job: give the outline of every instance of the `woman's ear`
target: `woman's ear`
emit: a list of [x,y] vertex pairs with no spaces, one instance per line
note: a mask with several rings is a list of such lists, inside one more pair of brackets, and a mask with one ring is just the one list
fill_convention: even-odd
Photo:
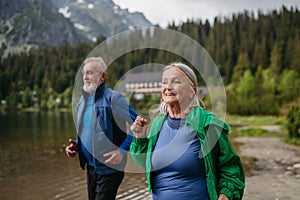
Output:
[[196,94],[196,87],[193,86],[189,89],[191,90],[190,95],[191,100]]

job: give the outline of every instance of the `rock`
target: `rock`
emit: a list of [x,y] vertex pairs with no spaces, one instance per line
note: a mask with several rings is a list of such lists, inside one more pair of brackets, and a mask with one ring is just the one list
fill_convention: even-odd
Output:
[[292,171],[287,171],[283,174],[290,176],[294,175],[295,173]]
[[297,163],[293,165],[293,168],[300,169],[300,163]]

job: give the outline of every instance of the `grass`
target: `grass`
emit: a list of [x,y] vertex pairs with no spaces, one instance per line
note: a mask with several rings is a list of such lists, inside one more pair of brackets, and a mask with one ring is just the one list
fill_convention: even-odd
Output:
[[283,136],[282,138],[282,142],[283,141],[287,143],[295,145],[300,146],[300,138],[291,138],[287,136]]
[[233,126],[243,126],[248,125],[253,126],[272,125],[283,125],[285,120],[285,117],[283,116],[278,117],[276,116],[261,116],[257,115],[253,116],[246,116],[230,115],[226,115],[226,122]]
[[279,133],[271,131],[266,130],[261,128],[249,128],[245,129],[241,129],[237,131],[237,135],[240,136],[279,136]]
[[231,115],[227,115],[226,118],[226,122],[230,124],[231,128],[230,137],[237,137],[241,136],[246,137],[267,137],[274,136],[281,137],[282,141],[286,143],[292,144],[300,146],[300,138],[290,138],[287,134],[283,134],[276,131],[268,130],[264,127],[269,126],[278,126],[278,125],[282,128],[284,128],[285,121],[285,117],[281,116],[277,117],[278,116],[245,116]]

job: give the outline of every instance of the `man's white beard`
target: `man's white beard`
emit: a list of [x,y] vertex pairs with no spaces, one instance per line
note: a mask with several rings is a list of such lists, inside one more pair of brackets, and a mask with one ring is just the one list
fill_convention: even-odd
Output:
[[89,85],[85,84],[84,83],[83,89],[85,92],[90,93],[95,93],[98,85],[95,83],[90,83]]

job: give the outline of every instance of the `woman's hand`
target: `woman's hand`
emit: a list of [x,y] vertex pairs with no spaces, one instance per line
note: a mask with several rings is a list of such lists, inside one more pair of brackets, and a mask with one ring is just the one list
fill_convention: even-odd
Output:
[[223,194],[220,194],[218,200],[229,200],[227,196]]
[[142,138],[146,137],[145,131],[147,127],[146,124],[147,122],[148,121],[140,116],[137,116],[137,117],[134,123],[132,124],[130,128],[136,138]]

